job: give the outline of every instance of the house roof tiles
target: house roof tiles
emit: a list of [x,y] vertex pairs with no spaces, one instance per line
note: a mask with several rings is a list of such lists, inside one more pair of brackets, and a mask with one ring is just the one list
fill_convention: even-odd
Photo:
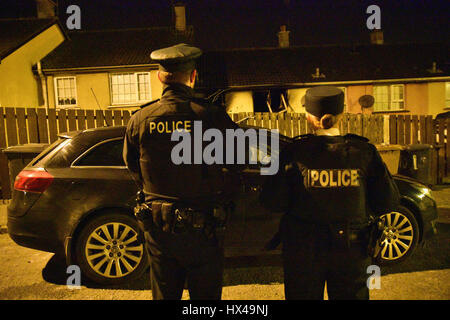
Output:
[[[450,76],[450,70],[448,45],[434,44],[421,45],[405,44],[395,45],[326,46],[254,49],[240,49],[205,53],[199,64],[200,86],[204,87],[217,88],[262,85],[279,85],[321,82],[356,81]],[[432,72],[433,63],[436,63],[437,72]],[[317,68],[322,77],[314,77]]]
[[[286,48],[266,48],[234,49],[205,52],[198,60],[199,78],[198,88],[220,88],[250,86],[279,85],[324,82],[361,81],[449,76],[450,72],[448,44],[390,44],[378,45],[362,44],[357,45],[301,46]],[[77,68],[85,68],[148,65],[154,64],[149,55],[154,50],[183,42],[190,43],[188,38],[176,34],[170,27],[71,32],[67,40],[42,60],[43,71]],[[431,72],[434,62],[438,72]],[[314,77],[317,70],[324,77]]]
[[164,27],[158,28],[121,29],[117,30],[87,31],[77,31],[68,33],[69,39],[62,44],[43,59],[42,64],[43,69],[54,69],[77,68],[119,66],[151,64],[154,62],[150,59],[150,54],[153,50],[176,44],[180,42],[186,42],[187,39],[172,32],[170,28]]

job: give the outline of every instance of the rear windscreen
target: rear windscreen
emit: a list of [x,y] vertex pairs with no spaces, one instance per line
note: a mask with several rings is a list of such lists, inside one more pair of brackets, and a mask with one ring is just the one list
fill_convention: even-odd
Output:
[[103,167],[108,166],[125,166],[122,154],[123,152],[123,138],[114,140],[103,142],[97,145],[91,149],[77,161],[74,165],[79,167],[82,166],[99,166]]
[[62,138],[57,140],[51,144],[35,158],[33,160],[30,164],[29,166],[40,166],[42,161],[46,158],[48,159],[52,157],[59,150],[66,144],[69,139],[66,138]]

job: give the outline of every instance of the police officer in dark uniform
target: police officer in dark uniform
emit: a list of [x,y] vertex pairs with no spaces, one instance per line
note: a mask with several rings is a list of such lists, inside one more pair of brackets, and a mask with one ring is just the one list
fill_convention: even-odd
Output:
[[127,127],[123,154],[125,162],[135,179],[141,184],[145,199],[140,198],[140,206],[135,210],[141,227],[144,231],[146,247],[150,257],[152,294],[154,299],[180,299],[186,279],[191,299],[221,299],[223,264],[223,250],[216,232],[219,225],[223,224],[225,219],[218,206],[227,202],[232,195],[225,193],[230,190],[226,185],[222,170],[223,165],[192,162],[175,164],[172,158],[172,150],[179,142],[170,140],[174,131],[184,131],[190,134],[192,159],[195,151],[193,130],[195,126],[195,121],[201,121],[202,134],[207,128],[216,128],[223,132],[228,128],[238,128],[226,113],[224,107],[213,105],[204,100],[195,97],[193,89],[196,77],[195,59],[202,55],[200,49],[185,44],[181,44],[151,52],[151,59],[159,63],[158,79],[163,83],[163,90],[161,99],[146,106],[132,116]]
[[368,225],[370,216],[379,216],[396,208],[399,203],[399,194],[396,186],[374,145],[370,144],[366,138],[352,134],[340,135],[339,128],[339,119],[344,107],[344,94],[339,88],[328,86],[319,86],[307,90],[305,97],[305,105],[308,123],[314,133],[302,136],[280,154],[280,170],[276,175],[268,178],[263,187],[260,199],[265,206],[271,210],[285,213],[280,223],[279,235],[281,239],[285,282],[285,299],[323,299],[325,282],[329,299],[369,299],[369,291],[366,283],[368,276],[367,269],[371,261],[367,252]]

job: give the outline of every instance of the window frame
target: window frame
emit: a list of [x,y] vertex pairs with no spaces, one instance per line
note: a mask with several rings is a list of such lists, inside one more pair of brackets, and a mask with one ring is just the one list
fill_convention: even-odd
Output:
[[[373,112],[392,112],[405,111],[406,104],[405,93],[405,85],[403,84],[383,84],[379,85],[373,85],[373,95],[375,99],[374,108]],[[377,108],[377,98],[375,94],[375,88],[377,87],[387,87],[387,94],[388,100],[387,105],[382,108]],[[394,98],[395,90],[394,88],[401,88],[401,92],[402,98],[400,99]],[[401,103],[403,107],[399,108],[393,108],[393,103]]]
[[336,87],[343,91],[344,95],[344,108],[343,113],[347,113],[348,108],[347,103],[347,87],[341,86]]
[[[76,75],[68,75],[64,76],[55,76],[53,80],[54,82],[54,89],[55,103],[55,107],[59,109],[64,109],[79,108],[78,105],[77,85],[77,79]],[[73,78],[74,80],[74,84],[75,96],[76,104],[65,105],[61,105],[59,104],[58,93],[58,86],[57,84],[59,79],[65,79],[67,78]]]
[[104,166],[106,165],[98,166],[90,166],[78,165],[78,161],[79,162],[86,156],[91,152],[101,145],[107,143],[115,141],[123,141],[123,137],[117,137],[115,138],[111,138],[103,140],[97,143],[90,147],[81,154],[71,163],[70,168],[81,169],[97,169],[101,168],[116,169],[127,169],[127,165],[121,166]]
[[450,108],[450,82],[446,82],[445,85],[445,108]]
[[[139,71],[137,72],[117,72],[109,73],[109,78],[110,100],[110,104],[112,107],[123,106],[131,106],[140,104],[151,101],[151,71]],[[123,102],[120,103],[114,102],[113,83],[113,76],[122,75],[126,74],[133,75],[134,81],[136,87],[136,91],[135,93],[137,100],[133,101]],[[144,74],[148,75],[148,83],[146,88],[149,95],[149,99],[141,100],[139,99],[140,95],[138,77],[139,74]]]

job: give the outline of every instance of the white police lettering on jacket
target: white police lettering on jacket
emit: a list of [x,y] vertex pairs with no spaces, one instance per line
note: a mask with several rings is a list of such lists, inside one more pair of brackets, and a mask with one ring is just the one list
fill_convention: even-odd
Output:
[[359,179],[360,177],[358,169],[311,169],[306,172],[308,172],[307,183],[309,187],[318,188],[350,187],[357,187],[361,185]]

